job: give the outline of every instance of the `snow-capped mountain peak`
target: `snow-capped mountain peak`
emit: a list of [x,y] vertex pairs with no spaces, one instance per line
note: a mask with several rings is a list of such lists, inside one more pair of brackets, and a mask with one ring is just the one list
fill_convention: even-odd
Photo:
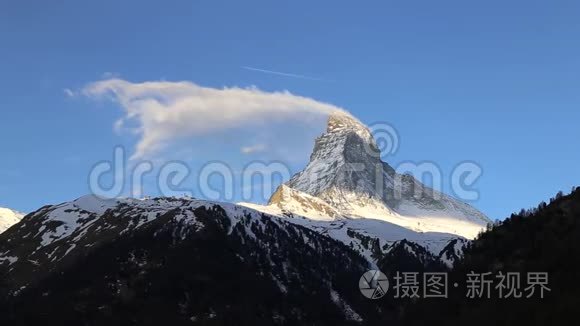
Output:
[[384,168],[375,141],[368,128],[355,118],[344,114],[334,114],[329,118],[326,132],[316,139],[314,148],[308,164],[304,170],[293,177],[285,184],[290,188],[306,194],[320,198],[341,209],[347,209],[352,202],[344,197],[356,197],[360,199],[373,198],[380,200],[381,196],[377,194],[377,190],[381,185],[377,184],[377,174],[382,175]]
[[432,232],[452,234],[465,238],[474,238],[490,221],[486,216],[473,207],[454,198],[424,185],[412,176],[399,174],[387,163],[382,161],[374,138],[369,129],[354,117],[344,114],[336,114],[329,117],[326,132],[316,139],[313,152],[305,169],[295,175],[287,182],[279,187],[269,201],[270,213],[277,210],[283,214],[291,213],[318,221],[350,219],[376,219],[417,232]]

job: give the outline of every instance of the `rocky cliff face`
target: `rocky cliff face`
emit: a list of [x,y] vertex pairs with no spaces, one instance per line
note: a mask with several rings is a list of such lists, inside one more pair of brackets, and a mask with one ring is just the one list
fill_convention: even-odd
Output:
[[[344,114],[330,115],[326,132],[316,139],[314,149],[309,162],[305,169],[291,178],[284,186],[288,188],[317,198],[338,210],[346,217],[379,217],[363,213],[369,210],[384,214],[421,217],[435,217],[448,218],[470,223],[477,227],[485,227],[490,221],[486,216],[471,206],[439,192],[424,185],[411,176],[398,174],[390,165],[382,161],[376,142],[369,129],[354,117]],[[270,199],[270,204],[285,206],[285,202],[278,193],[288,191],[282,188]]]
[[[314,149],[309,162],[305,169],[290,179],[285,185],[290,188],[324,200],[340,208],[347,209],[352,204],[344,196],[350,193],[355,194],[362,199],[371,199],[381,200],[382,196],[378,193],[380,178],[376,177],[383,175],[383,164],[380,159],[380,154],[373,138],[368,129],[361,124],[352,117],[345,115],[334,115],[329,118],[326,133],[316,139]],[[345,195],[334,196],[337,192]]]

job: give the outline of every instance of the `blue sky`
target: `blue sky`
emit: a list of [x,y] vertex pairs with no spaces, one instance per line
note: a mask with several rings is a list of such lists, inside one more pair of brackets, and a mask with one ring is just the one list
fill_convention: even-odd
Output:
[[[255,86],[267,92],[284,90],[345,108],[366,123],[385,121],[396,127],[400,136],[400,150],[387,160],[394,165],[403,161],[434,161],[447,173],[460,161],[471,160],[482,166],[484,173],[476,185],[481,199],[471,203],[493,218],[502,218],[523,207],[535,206],[538,202],[580,183],[580,153],[574,147],[580,135],[580,91],[579,3],[575,1],[383,1],[365,3],[309,1],[278,2],[268,1],[98,1],[53,1],[4,1],[0,6],[0,113],[0,205],[28,212],[46,204],[62,202],[88,193],[88,172],[95,163],[110,158],[115,144],[133,148],[139,140],[128,132],[114,132],[113,123],[124,115],[122,109],[110,102],[66,95],[64,89],[80,90],[88,84],[113,75],[131,82],[186,80],[210,88]],[[192,166],[217,157],[235,162],[249,159],[229,147],[231,135],[216,134],[188,139],[197,149]],[[270,74],[241,68],[245,66],[315,77],[310,79]],[[307,162],[308,153],[299,152],[291,163],[296,171]],[[238,139],[252,138],[253,130],[240,130]],[[303,130],[299,133],[313,136],[321,130]],[[257,159],[270,160],[266,152]]]

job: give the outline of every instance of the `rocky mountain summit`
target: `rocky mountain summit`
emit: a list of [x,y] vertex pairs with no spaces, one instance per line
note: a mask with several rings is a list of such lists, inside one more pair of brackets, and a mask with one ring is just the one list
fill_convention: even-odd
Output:
[[[313,152],[305,169],[295,175],[278,190],[283,193],[287,188],[318,198],[340,211],[345,216],[374,218],[373,214],[364,213],[371,208],[393,216],[437,217],[448,218],[471,223],[480,227],[490,222],[486,216],[471,206],[439,192],[424,185],[408,174],[399,174],[388,163],[381,161],[379,150],[370,130],[351,115],[330,115],[326,132],[316,140]],[[269,203],[284,207],[285,203],[279,193],[275,193]]]
[[[356,248],[372,262],[385,253],[390,245],[404,240],[416,243],[449,264],[454,260],[441,252],[452,243],[461,243],[473,238],[491,222],[487,217],[472,206],[426,186],[410,175],[397,173],[395,169],[382,160],[377,144],[370,130],[354,117],[344,114],[336,114],[329,117],[326,132],[316,139],[314,149],[306,168],[277,189],[266,206],[247,204],[243,205],[274,215],[299,218],[301,224],[328,235]],[[374,251],[363,247],[361,239],[370,239],[379,243]]]

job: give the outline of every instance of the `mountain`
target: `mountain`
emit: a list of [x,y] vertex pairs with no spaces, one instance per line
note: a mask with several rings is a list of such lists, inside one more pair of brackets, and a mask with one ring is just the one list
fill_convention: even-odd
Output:
[[[458,253],[442,252],[451,243],[465,243],[467,239],[472,239],[491,222],[486,216],[471,206],[426,186],[410,175],[397,173],[393,167],[381,160],[380,152],[371,131],[354,117],[344,114],[332,114],[329,119],[326,132],[316,139],[314,149],[306,168],[277,189],[266,206],[243,203],[241,204],[272,215],[298,218],[297,223],[332,237],[356,248],[371,261],[378,261],[381,255],[387,253],[391,244],[405,240],[418,244],[451,266]],[[369,239],[377,242],[377,247],[369,248],[362,243]]]
[[0,233],[4,232],[6,230],[13,225],[17,223],[21,220],[24,215],[24,214],[18,212],[7,208],[4,208],[0,207]]
[[[0,312],[6,322],[12,325],[26,325],[48,322],[70,325],[102,325],[106,323],[133,325],[156,325],[162,322],[174,325],[200,324],[205,325],[254,324],[263,325],[300,324],[317,325],[374,323],[387,322],[396,315],[392,308],[371,304],[359,293],[358,284],[360,276],[371,267],[363,257],[340,242],[294,223],[290,219],[271,216],[240,206],[185,198],[177,199],[170,198],[102,200],[89,195],[71,202],[45,207],[28,215],[18,224],[0,236],[0,290]],[[400,257],[384,257],[386,264],[395,265]]]
[[86,196],[70,202],[40,208],[0,235],[0,313],[10,325],[27,325],[47,322],[68,325],[100,325],[104,324],[153,325],[164,323],[175,325],[226,325],[233,324],[284,325],[335,325],[394,323],[399,317],[402,305],[386,297],[379,306],[363,297],[358,288],[361,275],[368,270],[378,268],[390,275],[399,270],[427,271],[445,271],[461,257],[463,248],[490,220],[470,206],[425,186],[410,176],[397,174],[391,166],[381,161],[377,146],[368,128],[351,116],[334,115],[329,118],[327,131],[317,139],[310,161],[306,168],[277,189],[268,205],[222,203],[186,198],[119,199],[107,200]]

